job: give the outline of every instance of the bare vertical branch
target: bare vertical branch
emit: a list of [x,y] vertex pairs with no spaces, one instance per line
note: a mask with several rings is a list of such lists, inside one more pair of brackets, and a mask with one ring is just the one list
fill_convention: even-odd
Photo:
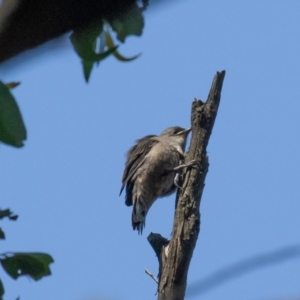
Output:
[[214,78],[211,89],[209,93],[207,101],[204,103],[200,100],[195,99],[192,104],[191,122],[192,126],[192,135],[190,148],[186,157],[186,162],[193,160],[200,162],[192,168],[186,171],[183,187],[177,194],[175,215],[172,236],[170,242],[162,247],[159,256],[160,267],[159,265],[160,274],[158,292],[158,300],[183,300],[185,293],[189,266],[197,240],[200,229],[200,213],[199,209],[206,175],[208,171],[209,164],[206,149],[212,130],[219,106],[223,81],[225,76],[225,71],[217,72]]

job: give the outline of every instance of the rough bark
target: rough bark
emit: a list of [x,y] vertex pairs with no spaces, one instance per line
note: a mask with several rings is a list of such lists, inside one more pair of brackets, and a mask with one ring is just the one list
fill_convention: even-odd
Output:
[[[192,126],[192,135],[190,148],[186,157],[186,162],[193,160],[199,161],[196,165],[186,171],[182,189],[177,193],[175,214],[172,235],[170,242],[162,246],[159,255],[159,273],[158,300],[183,300],[185,293],[187,282],[187,277],[189,266],[197,240],[200,229],[200,209],[201,197],[203,192],[205,179],[208,169],[209,164],[206,150],[208,143],[214,124],[220,102],[221,92],[225,71],[217,72],[214,78],[211,89],[209,93],[207,101],[204,103],[200,100],[195,99],[192,104],[191,122]],[[155,243],[160,243],[156,239]]]

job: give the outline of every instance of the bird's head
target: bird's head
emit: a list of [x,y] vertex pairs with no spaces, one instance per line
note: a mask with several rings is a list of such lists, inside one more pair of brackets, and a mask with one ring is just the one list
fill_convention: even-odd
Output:
[[172,140],[179,144],[183,151],[184,151],[187,138],[188,135],[191,130],[191,128],[187,128],[187,129],[177,126],[173,126],[166,129],[159,135],[163,137],[173,138],[172,139]]

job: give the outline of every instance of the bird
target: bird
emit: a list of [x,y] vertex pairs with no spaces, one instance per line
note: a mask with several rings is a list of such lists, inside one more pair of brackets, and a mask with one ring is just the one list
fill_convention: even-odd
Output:
[[142,234],[143,229],[145,225],[146,216],[153,203],[159,198],[170,195],[176,191],[180,177],[178,172],[183,168],[192,165],[193,161],[183,166],[184,158],[184,154],[187,138],[191,128],[184,129],[184,128],[177,126],[166,128],[160,135],[149,135],[137,140],[135,144],[130,148],[128,152],[122,179],[122,184],[120,194],[121,195],[125,187],[125,204],[128,206],[133,206],[132,213],[132,224],[133,230],[137,230],[138,234]]

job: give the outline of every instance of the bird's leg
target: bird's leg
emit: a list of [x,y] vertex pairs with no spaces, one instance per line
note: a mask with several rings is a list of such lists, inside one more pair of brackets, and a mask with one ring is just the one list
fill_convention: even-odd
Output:
[[176,171],[186,168],[190,167],[198,163],[197,162],[196,160],[191,160],[191,161],[185,164],[182,164],[174,168],[173,170]]
[[181,190],[182,186],[180,186],[180,182],[182,182],[183,177],[181,172],[179,171],[185,168],[191,167],[192,166],[198,163],[198,161],[194,160],[192,160],[186,164],[181,164],[178,166],[172,169],[166,170],[164,170],[163,175],[165,175],[172,172],[175,172],[176,174],[174,178],[174,185]]
[[181,189],[183,187],[180,185],[180,181],[181,183],[183,179],[182,173],[176,171],[182,170],[182,169],[190,167],[196,164],[197,162],[196,160],[192,160],[186,164],[182,164],[178,166],[173,169],[176,173],[174,180],[174,184],[177,188]]

